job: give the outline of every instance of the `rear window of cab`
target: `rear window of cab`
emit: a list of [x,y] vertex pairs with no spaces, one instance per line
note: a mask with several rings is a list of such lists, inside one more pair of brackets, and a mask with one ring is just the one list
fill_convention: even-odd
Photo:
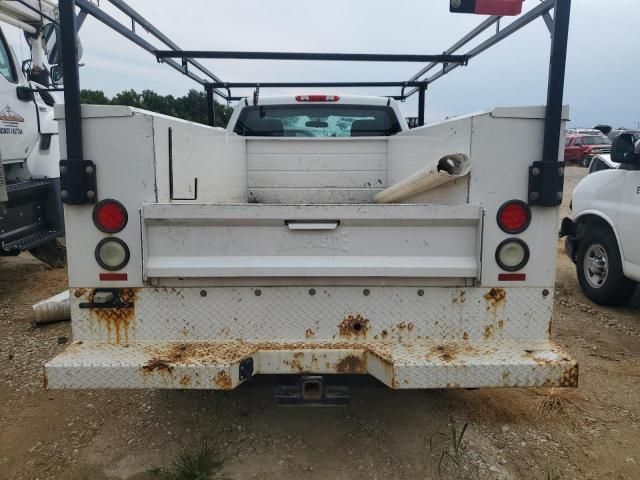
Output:
[[319,104],[307,104],[250,106],[243,109],[234,128],[234,132],[242,136],[279,137],[336,137],[391,136],[401,131],[399,122],[393,109],[387,106]]

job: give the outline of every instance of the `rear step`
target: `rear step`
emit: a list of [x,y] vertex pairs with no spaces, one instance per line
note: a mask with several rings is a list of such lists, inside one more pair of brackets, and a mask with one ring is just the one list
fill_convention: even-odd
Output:
[[29,250],[56,238],[61,236],[61,232],[54,230],[43,230],[19,239],[2,245],[3,250],[8,252],[23,251]]
[[32,249],[49,241],[64,235],[64,228],[61,209],[58,179],[35,179],[15,183],[7,184],[8,201],[5,206],[6,210],[5,214],[0,217],[0,250],[10,254]]
[[100,342],[76,342],[44,366],[49,389],[120,388],[234,389],[253,375],[292,375],[369,374],[393,389],[552,386],[577,387],[578,365],[563,351],[551,342],[501,341],[442,343],[421,341],[408,344],[375,342],[367,343],[259,343],[230,341],[225,342],[151,343],[134,343],[119,345]]

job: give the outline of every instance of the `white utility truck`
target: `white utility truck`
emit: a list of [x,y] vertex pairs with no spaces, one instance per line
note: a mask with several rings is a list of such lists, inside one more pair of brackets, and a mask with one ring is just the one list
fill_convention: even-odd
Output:
[[[73,12],[73,1],[61,1],[66,104],[55,108],[60,121],[62,190],[65,206],[73,340],[67,349],[44,366],[48,388],[126,388],[233,389],[256,375],[289,375],[301,379],[295,388],[279,391],[282,402],[341,403],[346,393],[329,385],[336,375],[370,375],[394,389],[554,386],[577,387],[578,365],[552,338],[558,207],[562,197],[563,164],[559,162],[568,110],[562,107],[562,84],[569,6],[566,0],[546,1],[532,10],[540,16],[556,6],[550,101],[547,107],[498,108],[425,126],[422,108],[417,128],[408,129],[394,98],[315,94],[268,98],[258,94],[240,99],[226,130],[123,106],[80,106],[73,73],[75,49],[64,47],[74,39],[64,27]],[[153,52],[159,58],[258,58],[332,60],[417,61],[411,56],[242,52],[203,52],[176,50]],[[444,63],[467,61],[448,55],[418,57]],[[101,15],[88,1],[76,0],[81,9]],[[206,90],[235,88],[230,84],[214,85]]]
[[576,263],[578,280],[584,294],[595,303],[606,305],[618,305],[627,302],[634,293],[640,280],[640,245],[638,241],[638,226],[640,222],[640,140],[631,134],[622,134],[614,139],[609,163],[615,167],[596,171],[584,178],[573,191],[571,216],[563,219],[561,235],[567,237],[565,243],[567,255]]
[[[51,266],[62,267],[65,261],[63,209],[60,197],[59,166],[60,154],[57,123],[53,117],[53,105],[58,102],[56,91],[46,88],[52,85],[51,73],[46,66],[58,64],[60,57],[55,21],[58,17],[57,5],[49,0],[26,0],[22,2],[1,0],[0,8],[0,164],[0,255],[16,255],[27,249],[38,258]],[[16,56],[7,41],[5,33],[7,26],[19,28],[26,37],[31,57],[23,61]],[[59,68],[53,67],[52,72],[56,81]]]

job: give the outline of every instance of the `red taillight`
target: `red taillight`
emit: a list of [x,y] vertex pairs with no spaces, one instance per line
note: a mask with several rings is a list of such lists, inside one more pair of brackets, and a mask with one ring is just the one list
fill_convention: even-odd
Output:
[[518,200],[512,200],[502,205],[499,210],[497,216],[497,222],[500,228],[505,232],[511,234],[517,234],[523,232],[529,226],[531,219],[531,210],[527,204]]
[[522,12],[523,2],[522,0],[476,0],[475,14],[494,15],[513,16],[518,15]]
[[121,231],[126,226],[128,219],[127,211],[121,203],[112,199],[106,199],[97,203],[93,211],[93,220],[96,227],[100,230],[106,233],[116,233]]
[[340,97],[335,95],[299,95],[295,97],[296,101],[301,102],[336,102],[340,100]]

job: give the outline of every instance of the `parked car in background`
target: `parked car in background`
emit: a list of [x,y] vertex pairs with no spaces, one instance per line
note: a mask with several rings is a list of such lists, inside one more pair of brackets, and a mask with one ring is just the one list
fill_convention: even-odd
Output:
[[591,135],[607,137],[607,134],[603,132],[600,128],[597,127],[592,129],[576,128],[566,129],[566,135]]
[[617,137],[621,134],[624,133],[628,133],[632,135],[633,135],[635,140],[640,140],[640,130],[619,128],[620,129],[611,130],[608,135],[608,139],[612,140]]
[[597,155],[593,157],[589,165],[589,174],[599,171],[605,170],[616,169],[620,167],[619,163],[613,161],[610,154],[604,154],[600,155]]
[[576,134],[578,135],[567,135],[565,141],[564,158],[565,162],[572,162],[583,166],[588,167],[594,155],[607,154],[611,152],[611,141],[602,134],[594,135]]
[[576,265],[578,281],[585,296],[597,304],[606,305],[620,305],[629,300],[640,282],[640,243],[637,238],[640,219],[640,141],[634,141],[633,135],[626,134],[616,137],[613,143],[611,155],[595,157],[614,161],[619,167],[585,177],[573,191],[570,216],[563,219],[560,235],[566,238],[565,245],[566,253]]

